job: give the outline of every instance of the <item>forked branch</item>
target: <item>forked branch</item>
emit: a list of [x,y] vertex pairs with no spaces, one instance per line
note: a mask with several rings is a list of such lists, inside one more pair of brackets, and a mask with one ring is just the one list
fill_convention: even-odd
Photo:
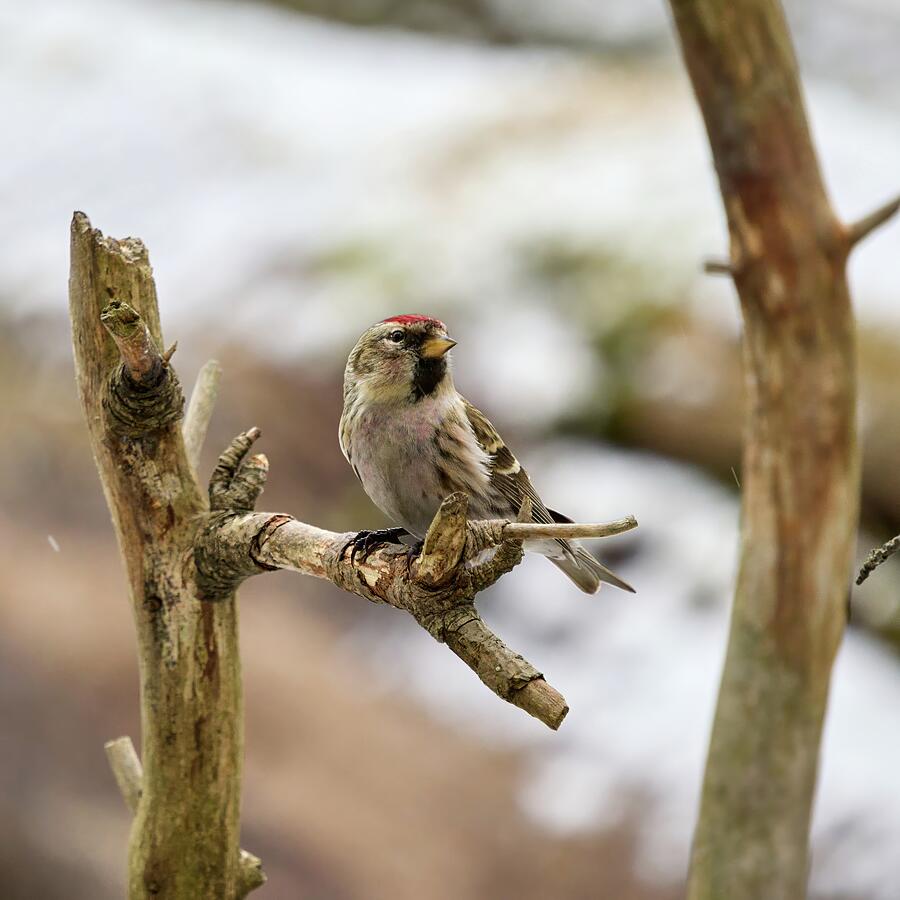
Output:
[[[475,608],[474,597],[522,561],[522,540],[535,537],[594,537],[621,533],[637,525],[632,516],[606,525],[540,524],[501,520],[467,521],[468,498],[462,493],[451,494],[440,507],[428,531],[420,555],[413,560],[408,549],[382,546],[370,553],[355,555],[347,551],[355,535],[325,531],[286,515],[251,511],[263,487],[268,465],[263,455],[246,457],[260,430],[254,428],[238,436],[222,455],[210,481],[210,501],[213,514],[197,541],[195,554],[203,595],[211,600],[230,595],[242,579],[264,571],[286,569],[323,578],[356,595],[406,611],[439,642],[445,643],[495,693],[556,730],[569,710],[564,699],[529,662],[506,646],[485,624]],[[525,508],[519,518],[526,518],[531,512]]]

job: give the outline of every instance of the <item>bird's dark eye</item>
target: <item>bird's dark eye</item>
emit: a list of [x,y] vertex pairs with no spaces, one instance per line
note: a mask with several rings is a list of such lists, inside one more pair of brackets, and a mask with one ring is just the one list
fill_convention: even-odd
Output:
[[397,343],[402,342],[405,336],[405,331],[398,329],[390,333],[388,337],[392,342]]

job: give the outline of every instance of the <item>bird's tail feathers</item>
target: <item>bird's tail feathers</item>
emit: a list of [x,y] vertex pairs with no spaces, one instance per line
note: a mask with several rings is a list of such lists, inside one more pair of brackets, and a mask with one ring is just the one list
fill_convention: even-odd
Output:
[[549,560],[561,570],[585,593],[593,594],[599,590],[602,581],[626,591],[634,593],[634,588],[616,575],[598,561],[581,545],[566,542],[564,555],[548,555]]

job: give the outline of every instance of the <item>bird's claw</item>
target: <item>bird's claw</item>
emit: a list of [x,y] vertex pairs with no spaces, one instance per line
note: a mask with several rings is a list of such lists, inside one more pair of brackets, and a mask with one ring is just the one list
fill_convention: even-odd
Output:
[[421,554],[424,544],[424,540],[419,540],[407,547],[406,556],[406,562],[407,576],[411,575],[411,567],[413,560]]
[[352,547],[350,557],[351,564],[356,562],[357,555],[361,556],[360,561],[364,562],[370,553],[377,547],[387,543],[402,544],[401,538],[410,534],[405,528],[399,528],[381,529],[372,531],[368,530],[363,530],[354,535],[342,548],[340,556],[342,559],[348,549]]

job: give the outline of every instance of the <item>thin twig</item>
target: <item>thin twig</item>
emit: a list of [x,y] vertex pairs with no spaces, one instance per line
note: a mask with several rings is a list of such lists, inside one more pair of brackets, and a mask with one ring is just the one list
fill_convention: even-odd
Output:
[[187,456],[192,466],[197,468],[218,393],[218,386],[222,371],[220,364],[214,358],[205,363],[198,374],[182,428]]
[[730,262],[723,260],[709,259],[704,262],[703,269],[705,273],[709,274],[734,276],[734,268]]
[[108,761],[121,794],[128,808],[132,814],[136,813],[142,790],[141,785],[143,774],[142,767],[131,738],[127,736],[123,736],[116,739],[108,741],[104,746]]
[[856,222],[847,227],[847,237],[850,248],[854,246],[895,215],[900,209],[900,197],[897,197]]
[[892,555],[900,549],[900,536],[899,534],[878,548],[872,550],[868,556],[860,570],[856,580],[856,585],[861,585],[875,569],[887,560]]
[[617,535],[637,527],[637,522],[633,515],[607,523],[586,524],[578,523],[557,523],[509,522],[502,527],[502,538],[509,540],[527,540],[537,538],[576,539],[599,538]]

